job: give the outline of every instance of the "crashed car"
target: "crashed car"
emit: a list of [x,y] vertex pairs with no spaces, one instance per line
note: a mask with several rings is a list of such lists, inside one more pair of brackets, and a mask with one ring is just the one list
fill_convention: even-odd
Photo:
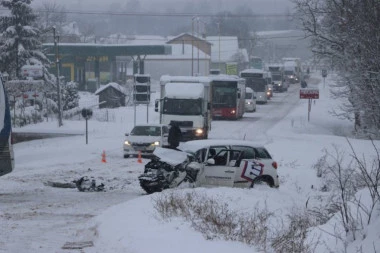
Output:
[[181,151],[161,148],[157,148],[154,152],[155,156],[145,167],[145,171],[139,178],[141,187],[148,193],[151,193],[177,187],[184,182],[189,182],[194,187],[205,187],[220,186],[249,188],[258,183],[264,183],[272,187],[279,187],[279,181],[277,171],[277,164],[272,158],[268,151],[262,146],[258,146],[249,141],[226,140],[212,140],[199,140],[191,141],[181,144]]

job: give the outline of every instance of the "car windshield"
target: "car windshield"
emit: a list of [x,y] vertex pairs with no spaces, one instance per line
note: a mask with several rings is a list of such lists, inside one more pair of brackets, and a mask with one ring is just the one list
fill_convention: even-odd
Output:
[[253,95],[252,93],[246,93],[245,95],[245,99],[252,99]]
[[160,136],[161,134],[161,128],[158,126],[135,126],[132,130],[130,134],[130,135],[137,136]]

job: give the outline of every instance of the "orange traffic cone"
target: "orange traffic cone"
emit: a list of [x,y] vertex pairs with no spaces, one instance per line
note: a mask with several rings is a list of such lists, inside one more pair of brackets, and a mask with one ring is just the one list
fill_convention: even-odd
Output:
[[142,160],[141,151],[139,151],[138,156],[138,160],[137,161],[138,163],[142,163]]
[[104,150],[103,149],[102,158],[101,162],[103,163],[106,163],[106,154]]

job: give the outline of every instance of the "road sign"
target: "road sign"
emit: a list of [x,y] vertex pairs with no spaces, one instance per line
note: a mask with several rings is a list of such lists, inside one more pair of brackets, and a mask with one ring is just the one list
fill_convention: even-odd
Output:
[[300,91],[300,99],[319,99],[319,89],[307,88],[301,88]]
[[43,76],[43,66],[39,65],[24,65],[21,69],[22,75],[25,77],[38,78],[42,78]]
[[327,77],[327,70],[326,69],[322,69],[322,77],[325,77],[323,78]]

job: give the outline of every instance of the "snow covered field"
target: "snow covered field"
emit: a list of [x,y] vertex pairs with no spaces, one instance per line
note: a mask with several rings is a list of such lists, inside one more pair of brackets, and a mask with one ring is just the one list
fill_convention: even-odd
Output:
[[[179,216],[166,220],[161,219],[153,206],[154,200],[170,192],[184,193],[189,192],[212,198],[221,203],[227,203],[231,210],[243,213],[252,213],[257,208],[265,208],[275,214],[270,231],[281,230],[282,223],[287,224],[288,214],[301,213],[307,208],[325,206],[328,192],[322,192],[323,183],[313,166],[323,154],[324,148],[334,154],[335,147],[349,154],[349,146],[345,136],[351,134],[352,123],[334,118],[327,112],[336,106],[337,101],[330,99],[328,86],[333,80],[328,77],[325,89],[318,72],[310,83],[320,87],[320,99],[312,104],[310,123],[307,119],[307,100],[299,100],[298,85],[291,86],[288,93],[276,93],[268,105],[258,105],[256,113],[246,113],[241,121],[215,121],[209,138],[244,138],[264,144],[279,165],[280,188],[273,189],[263,185],[250,189],[213,188],[177,189],[146,196],[136,180],[148,159],[139,164],[135,158],[123,159],[122,148],[124,134],[132,128],[134,121],[133,107],[95,111],[95,117],[89,121],[89,143],[85,144],[85,121],[79,117],[75,120],[64,120],[64,126],[58,129],[56,120],[13,130],[15,131],[58,132],[77,133],[81,135],[48,139],[19,143],[14,146],[16,165],[14,172],[0,178],[0,252],[8,253],[29,252],[43,253],[60,252],[111,252],[116,253],[177,252],[252,252],[259,252],[258,248],[237,242],[218,239],[208,240],[193,228],[189,222]],[[318,228],[310,230],[308,241],[318,241],[315,252],[344,252],[344,242],[348,252],[380,252],[380,209],[376,207],[370,225],[364,224],[355,241],[350,237],[339,240],[341,225],[337,216]],[[85,193],[74,188],[62,188],[50,187],[49,182],[69,183],[83,176],[93,177],[106,185],[107,192]],[[374,152],[370,141],[349,138],[359,155],[372,156]],[[137,106],[137,122],[146,123],[146,106]],[[64,249],[66,242],[81,243],[92,246],[81,249]],[[90,106],[96,103],[96,96],[82,96],[81,106]],[[158,115],[150,105],[149,110],[149,122],[158,122]],[[107,163],[101,163],[101,155],[105,150]],[[361,191],[363,204],[367,204],[365,191]]]

